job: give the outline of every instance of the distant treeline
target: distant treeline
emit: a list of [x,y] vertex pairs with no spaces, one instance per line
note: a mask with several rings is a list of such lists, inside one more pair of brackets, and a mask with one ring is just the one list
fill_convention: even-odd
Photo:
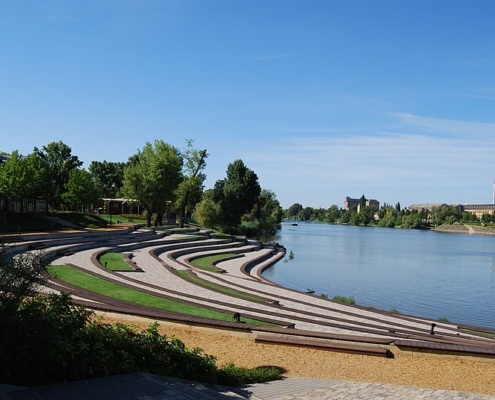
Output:
[[385,203],[381,208],[365,206],[345,210],[334,205],[327,209],[321,208],[303,207],[300,203],[295,203],[285,211],[285,216],[287,220],[313,221],[365,226],[398,227],[416,229],[422,229],[447,224],[471,222],[491,223],[495,221],[495,216],[491,214],[484,214],[479,220],[474,213],[463,211],[462,207],[449,205],[445,204],[431,209],[411,210],[401,207],[399,202],[394,206]]

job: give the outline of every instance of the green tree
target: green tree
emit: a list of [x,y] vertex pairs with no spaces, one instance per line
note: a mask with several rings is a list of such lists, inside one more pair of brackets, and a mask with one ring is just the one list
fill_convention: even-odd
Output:
[[124,174],[124,180],[122,192],[128,198],[135,199],[147,211],[146,222],[150,228],[152,215],[155,214],[155,218],[153,222],[154,226],[162,225],[162,220],[163,216],[169,209],[174,200],[177,189],[181,181],[181,173],[183,161],[181,154],[177,148],[160,140],[155,140],[154,145],[148,142],[136,155],[132,156],[129,164],[126,168]]
[[[34,155],[23,157],[15,150],[8,159],[4,163],[0,164],[0,192],[3,196],[18,200],[25,197],[37,197],[40,190],[42,177],[40,171],[40,165],[37,159]],[[14,213],[14,208],[11,212]]]
[[462,217],[461,215],[462,222],[479,222],[478,218],[475,213],[469,212],[464,211],[463,213],[462,211]]
[[313,211],[311,216],[311,220],[314,221],[319,221],[321,222],[326,221],[328,220],[327,213],[328,215],[328,210],[325,209],[320,207],[321,208],[313,208]]
[[33,151],[42,163],[44,175],[44,195],[53,200],[52,208],[57,208],[60,204],[61,196],[69,179],[70,171],[82,166],[83,162],[79,160],[77,156],[72,155],[72,151],[70,147],[60,141],[50,143],[42,148],[41,150],[35,147]]
[[438,226],[446,223],[450,224],[461,221],[462,217],[462,213],[459,206],[443,204],[441,206],[432,208],[432,222],[434,226]]
[[213,189],[205,191],[200,202],[197,204],[193,213],[193,218],[202,226],[206,228],[213,229],[219,223],[220,219],[220,209],[218,204],[213,200],[214,196]]
[[355,218],[354,217],[354,215],[358,213],[353,209],[349,209],[351,210],[346,210],[342,213],[341,218],[341,223],[346,224],[350,223],[351,221],[351,217]]
[[115,198],[123,185],[125,165],[127,164],[122,162],[92,161],[90,164],[88,169],[96,183],[100,197]]
[[83,208],[89,205],[96,204],[99,199],[99,192],[96,182],[91,174],[85,170],[81,169],[76,169],[69,172],[69,180],[66,186],[66,190],[62,195],[62,203],[73,210],[80,206]]
[[405,228],[413,229],[417,229],[421,228],[422,224],[422,220],[421,215],[417,212],[412,212],[402,218],[402,227]]
[[309,221],[311,220],[314,213],[314,209],[311,207],[304,207],[299,214],[300,218],[298,219],[305,221]]
[[261,188],[259,184],[257,175],[251,170],[245,166],[242,160],[237,160],[228,165],[226,178],[215,183],[213,200],[219,204],[220,210],[221,226],[229,232],[233,228],[237,228],[240,224],[242,216],[253,208],[256,203],[261,192]]
[[367,200],[364,194],[363,194],[359,200],[360,209],[364,208],[366,205]]
[[[283,210],[273,191],[263,189],[256,204],[251,211],[243,216],[242,223],[246,235],[255,236],[258,238],[266,237],[267,235],[272,236],[276,233],[277,227],[281,222],[283,214]],[[248,231],[248,227],[253,228]]]
[[327,214],[327,218],[328,222],[333,223],[338,221],[339,219],[340,221],[341,213],[342,215],[341,211],[337,205],[332,205],[328,210]]
[[290,220],[296,219],[300,219],[301,217],[301,213],[303,209],[303,207],[302,205],[298,203],[295,203],[289,207],[287,211],[287,218]]
[[361,209],[359,215],[358,213],[359,219],[359,224],[366,226],[371,225],[374,221],[374,214],[376,211],[375,207],[366,206]]
[[489,223],[493,222],[493,215],[488,213],[483,213],[481,217],[481,222],[486,224]]
[[201,199],[204,186],[203,185],[206,178],[206,175],[202,172],[206,166],[206,159],[208,155],[206,150],[198,150],[193,148],[193,140],[187,140],[187,150],[183,154],[184,164],[182,180],[179,185],[176,192],[176,207],[178,211],[179,219],[179,227],[183,227],[184,225],[186,214],[191,213],[196,205]]

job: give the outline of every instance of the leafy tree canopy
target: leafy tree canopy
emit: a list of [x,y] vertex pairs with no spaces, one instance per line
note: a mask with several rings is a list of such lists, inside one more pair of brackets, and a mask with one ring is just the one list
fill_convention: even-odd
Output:
[[261,193],[261,188],[259,184],[257,175],[251,170],[245,166],[242,160],[236,160],[227,167],[227,176],[224,180],[216,181],[214,189],[214,200],[219,204],[220,210],[220,218],[223,227],[230,231],[230,229],[239,226],[243,215],[252,209],[256,203]]
[[79,160],[77,156],[73,155],[71,148],[64,143],[60,141],[50,143],[42,148],[41,150],[35,147],[33,151],[42,162],[44,173],[45,193],[46,197],[52,197],[57,207],[60,202],[61,195],[65,190],[65,186],[69,179],[70,171],[82,166],[83,162]]
[[175,199],[177,189],[182,179],[182,173],[183,159],[179,150],[173,146],[161,140],[157,140],[152,144],[148,142],[136,155],[132,156],[130,161],[124,172],[124,180],[122,192],[126,197],[137,200],[147,211],[147,226],[151,226],[151,218],[152,214],[156,214],[154,225],[156,226],[162,223],[161,218]]

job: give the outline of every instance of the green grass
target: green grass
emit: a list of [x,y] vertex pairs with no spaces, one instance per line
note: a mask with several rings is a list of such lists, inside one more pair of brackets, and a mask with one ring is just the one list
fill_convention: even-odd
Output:
[[355,305],[356,303],[354,297],[339,296],[335,296],[331,299],[334,301],[343,304],[351,305]]
[[[53,265],[48,267],[49,274],[59,279],[87,290],[127,302],[188,315],[203,317],[224,321],[232,321],[232,315],[175,301],[144,293],[134,289],[125,287],[121,285],[107,281],[71,267],[64,265]],[[267,323],[247,318],[243,318],[244,322],[255,325],[268,325]]]
[[[15,233],[38,232],[47,232],[52,230],[52,222],[50,212],[44,216],[43,214],[25,213],[20,214],[2,213],[0,216],[0,233]],[[110,219],[110,214],[85,214],[78,212],[69,212],[55,211],[54,216],[61,218],[85,228],[94,229],[103,228],[107,226]],[[53,224],[53,230],[67,230],[74,229],[69,227],[59,224],[54,219]],[[112,215],[112,223],[116,224],[119,219],[123,222],[127,222],[127,217],[120,215]],[[135,223],[139,223],[146,222],[143,220],[133,219]]]
[[[112,221],[112,225],[117,225],[119,220],[123,223],[128,223],[130,218],[132,220],[131,224],[145,224],[147,219],[143,219],[141,216],[132,214],[105,214],[101,213],[96,216],[99,217],[103,220],[108,224]],[[93,213],[92,216],[94,215]]]
[[180,270],[176,272],[180,275],[180,276],[189,281],[202,287],[224,294],[234,297],[243,299],[259,303],[269,304],[270,302],[260,297],[253,295],[248,294],[225,287],[189,274],[186,270]]
[[78,225],[84,228],[89,228],[93,229],[100,228],[108,226],[107,225],[106,221],[97,214],[86,214],[75,212],[57,212],[56,216]]
[[230,239],[234,236],[229,234],[219,233],[216,232],[212,234],[212,238],[213,237],[217,239]]
[[127,270],[131,271],[135,269],[124,260],[124,254],[122,253],[109,252],[104,254],[99,257],[99,262],[104,267],[106,262],[106,268],[110,270]]
[[481,336],[489,338],[495,338],[495,333],[481,330],[471,329],[466,329],[462,328],[459,330],[468,334],[472,334]]
[[[52,230],[50,215],[46,218],[40,214],[20,214],[2,213],[0,216],[0,233],[3,234],[13,233],[11,234],[33,232],[47,232]],[[66,229],[68,228],[58,225],[54,220],[53,228],[56,230]]]
[[234,257],[239,255],[236,253],[221,253],[223,254],[218,254],[199,257],[191,261],[191,265],[198,268],[205,270],[215,272],[219,272],[223,270],[213,265],[214,262]]

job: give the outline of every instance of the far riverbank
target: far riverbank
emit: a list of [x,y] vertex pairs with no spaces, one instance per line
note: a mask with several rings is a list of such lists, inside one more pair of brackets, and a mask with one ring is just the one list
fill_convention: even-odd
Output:
[[445,224],[434,228],[432,230],[437,232],[454,233],[470,234],[483,235],[495,235],[495,227],[491,227],[461,224],[457,224],[449,225]]

